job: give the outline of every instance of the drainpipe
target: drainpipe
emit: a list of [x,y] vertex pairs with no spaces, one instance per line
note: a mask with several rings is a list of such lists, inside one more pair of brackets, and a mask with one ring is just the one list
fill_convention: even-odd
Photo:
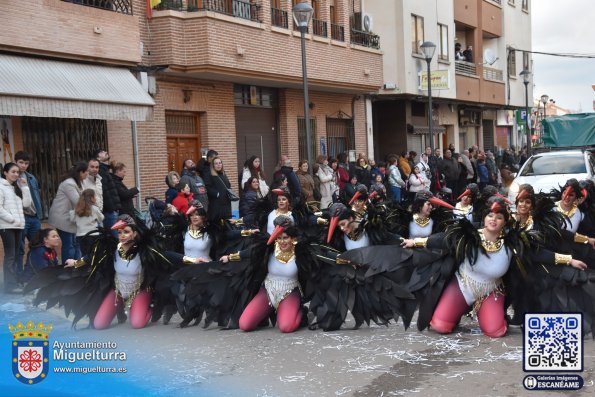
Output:
[[[137,126],[136,121],[131,121],[132,142],[133,148],[133,156],[135,176],[135,185],[139,191],[141,190],[140,175],[140,167],[138,155],[138,147],[137,130]],[[137,207],[139,211],[142,209],[142,201],[141,192],[137,196]]]

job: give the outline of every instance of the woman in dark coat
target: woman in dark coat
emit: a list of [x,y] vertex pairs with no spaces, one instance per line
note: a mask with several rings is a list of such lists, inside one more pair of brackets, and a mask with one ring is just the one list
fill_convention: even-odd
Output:
[[124,185],[123,180],[127,173],[127,169],[125,164],[118,162],[113,165],[112,170],[112,178],[114,182],[121,203],[120,214],[127,214],[134,218],[135,214],[135,210],[133,202],[133,198],[140,192],[136,187],[128,188]]
[[212,161],[210,167],[210,177],[207,182],[207,192],[209,200],[209,207],[207,215],[210,222],[219,222],[220,219],[229,219],[232,217],[231,206],[231,201],[227,191],[232,187],[224,170],[222,161],[219,157],[215,157]]

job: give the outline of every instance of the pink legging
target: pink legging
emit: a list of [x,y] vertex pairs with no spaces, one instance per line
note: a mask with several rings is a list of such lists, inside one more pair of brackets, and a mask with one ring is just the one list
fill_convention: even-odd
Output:
[[[466,302],[458,284],[457,278],[453,277],[441,296],[432,317],[430,324],[435,331],[442,334],[451,333],[454,329],[462,316],[469,311],[470,307]],[[481,304],[478,314],[479,325],[484,335],[491,337],[501,337],[505,335],[507,331],[507,324],[504,317],[504,296],[497,292],[492,292]]]
[[[239,321],[239,326],[242,331],[251,331],[257,328],[260,323],[268,316],[273,309],[270,305],[266,290],[262,287],[257,294],[250,302],[244,310]],[[284,299],[280,303],[277,309],[277,325],[282,333],[289,333],[293,332],[299,327],[302,317],[299,291],[295,290]]]
[[[150,303],[151,301],[151,294],[146,290],[141,290],[132,301],[130,312],[130,323],[133,328],[137,329],[145,327],[151,317]],[[124,303],[122,298],[118,298],[116,303],[116,295],[115,290],[111,290],[106,296],[96,314],[93,325],[95,329],[105,329],[109,327],[118,310]]]

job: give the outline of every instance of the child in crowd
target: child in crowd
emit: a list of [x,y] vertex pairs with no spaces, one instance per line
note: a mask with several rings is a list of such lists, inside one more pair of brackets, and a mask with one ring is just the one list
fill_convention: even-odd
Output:
[[95,237],[86,235],[90,232],[98,229],[98,223],[102,223],[104,216],[96,205],[95,191],[92,189],[85,189],[82,193],[75,209],[70,211],[70,220],[75,223],[77,228],[76,235],[76,239],[81,251],[82,257],[88,254],[92,245],[95,240]]

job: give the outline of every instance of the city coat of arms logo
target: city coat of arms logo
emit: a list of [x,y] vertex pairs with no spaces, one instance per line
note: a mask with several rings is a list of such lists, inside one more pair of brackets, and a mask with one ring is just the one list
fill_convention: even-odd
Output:
[[20,322],[13,326],[9,323],[9,329],[13,336],[12,345],[12,367],[13,373],[16,379],[25,384],[35,384],[40,382],[46,378],[49,368],[49,341],[48,337],[53,328],[52,324],[45,325],[42,321],[37,324],[30,320],[25,326]]

